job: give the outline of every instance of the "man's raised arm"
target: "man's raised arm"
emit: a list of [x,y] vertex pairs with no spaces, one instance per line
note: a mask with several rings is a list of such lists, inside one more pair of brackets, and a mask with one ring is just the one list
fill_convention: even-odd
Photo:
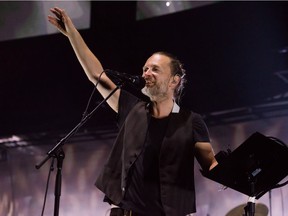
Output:
[[[104,71],[101,63],[95,55],[91,51],[74,25],[70,18],[64,10],[57,7],[49,9],[55,16],[48,15],[48,21],[53,25],[63,34],[68,37],[69,40],[78,59],[88,78],[91,82],[95,84],[99,80],[100,74]],[[106,75],[104,72],[101,76],[100,82],[97,86],[98,90],[103,97],[107,97],[116,86]],[[118,103],[120,92],[118,89],[113,95],[107,102],[114,111],[118,112]]]

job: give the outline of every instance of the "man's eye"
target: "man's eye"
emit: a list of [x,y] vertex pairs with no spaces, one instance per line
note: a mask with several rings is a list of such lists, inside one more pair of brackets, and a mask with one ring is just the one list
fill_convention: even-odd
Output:
[[158,72],[158,68],[152,68],[153,73],[154,72]]
[[143,68],[143,72],[149,71],[148,70],[148,68]]

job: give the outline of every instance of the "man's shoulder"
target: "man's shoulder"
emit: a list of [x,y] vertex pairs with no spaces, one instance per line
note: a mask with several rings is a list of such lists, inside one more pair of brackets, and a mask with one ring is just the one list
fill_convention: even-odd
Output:
[[199,113],[185,107],[182,107],[181,105],[179,113],[182,116],[184,116],[184,118],[191,119],[194,121],[204,120],[203,119],[204,117]]

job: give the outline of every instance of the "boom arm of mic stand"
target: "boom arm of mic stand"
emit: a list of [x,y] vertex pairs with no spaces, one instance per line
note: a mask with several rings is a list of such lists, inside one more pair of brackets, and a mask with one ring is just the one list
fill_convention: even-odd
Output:
[[38,164],[35,166],[37,170],[38,169],[49,159],[53,156],[57,158],[57,172],[55,186],[55,193],[54,212],[54,216],[59,216],[60,199],[61,193],[61,187],[62,175],[61,170],[62,172],[62,166],[65,155],[64,152],[61,147],[63,146],[66,140],[76,133],[78,129],[86,123],[88,119],[92,118],[91,117],[97,109],[113,95],[117,90],[121,88],[124,83],[117,85],[115,89],[113,89],[111,93],[105,98],[87,115],[84,118],[63,138],[48,152],[46,158]]
[[63,146],[66,141],[77,132],[77,130],[81,127],[90,119],[97,109],[113,95],[116,91],[122,87],[124,83],[120,83],[122,84],[117,85],[115,89],[113,89],[111,93],[105,98],[88,114],[85,117],[63,138],[47,153],[47,155],[39,164],[35,165],[36,169],[38,169],[42,167],[45,163],[48,160],[56,153],[59,148]]

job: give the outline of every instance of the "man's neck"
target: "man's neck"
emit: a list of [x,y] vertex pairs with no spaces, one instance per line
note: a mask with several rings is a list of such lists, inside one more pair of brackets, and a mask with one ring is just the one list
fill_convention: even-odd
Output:
[[158,118],[163,118],[169,116],[173,108],[174,102],[172,98],[168,99],[167,99],[159,101],[152,101],[152,108],[151,113],[153,117]]

